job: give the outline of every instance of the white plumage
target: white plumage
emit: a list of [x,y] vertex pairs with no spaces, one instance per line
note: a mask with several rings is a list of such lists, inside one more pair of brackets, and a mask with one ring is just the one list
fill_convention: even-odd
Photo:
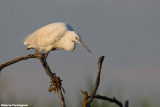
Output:
[[27,50],[30,49],[35,49],[36,53],[39,53],[44,51],[48,53],[53,50],[62,49],[64,49],[68,51],[73,51],[75,47],[75,42],[76,42],[82,45],[90,52],[91,52],[86,45],[82,42],[80,37],[79,36],[73,29],[71,26],[65,23],[60,22],[56,22],[45,26],[37,30],[27,37],[25,41],[24,40],[24,45],[28,45]]

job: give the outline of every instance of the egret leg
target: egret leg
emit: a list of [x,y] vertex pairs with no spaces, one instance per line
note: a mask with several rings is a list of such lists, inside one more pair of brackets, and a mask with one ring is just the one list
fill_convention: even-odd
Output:
[[[35,50],[35,55],[42,56],[42,55],[37,49],[33,49]],[[35,59],[36,59],[36,58],[35,57]]]
[[48,52],[46,52],[43,57],[44,57],[43,62],[44,64],[44,60],[45,62],[47,58],[50,51]]

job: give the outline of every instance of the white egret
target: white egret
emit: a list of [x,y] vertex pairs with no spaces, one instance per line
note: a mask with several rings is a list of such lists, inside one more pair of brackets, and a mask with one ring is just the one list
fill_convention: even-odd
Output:
[[75,42],[79,43],[80,44],[86,48],[89,52],[91,52],[88,48],[82,41],[79,35],[75,32],[71,26],[65,23],[60,22],[56,22],[45,26],[37,30],[27,37],[25,41],[24,40],[24,45],[28,45],[27,50],[30,49],[35,49],[35,52],[38,54],[44,51],[45,53],[46,51],[46,57],[48,56],[49,52],[55,50],[64,49],[68,51],[73,51],[75,47]]

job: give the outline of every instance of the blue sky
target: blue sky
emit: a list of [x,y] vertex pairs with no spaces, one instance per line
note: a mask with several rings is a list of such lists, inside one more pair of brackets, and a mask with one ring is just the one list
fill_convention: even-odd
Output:
[[[92,54],[88,53],[83,47],[78,44],[76,45],[76,49],[72,52],[61,50],[49,53],[48,62],[53,70],[63,79],[63,85],[66,90],[66,94],[65,95],[70,101],[76,98],[81,89],[86,89],[86,78],[90,77],[95,80],[97,68],[97,60],[102,55],[106,56],[102,71],[102,81],[100,87],[103,93],[108,86],[112,87],[114,91],[113,94],[120,93],[119,91],[122,87],[124,98],[134,100],[137,93],[139,97],[143,96],[150,99],[152,95],[156,94],[158,96],[160,88],[159,80],[160,72],[160,48],[159,50],[160,42],[160,12],[160,1],[156,0],[82,0],[13,0],[1,0],[0,3],[0,57],[0,63],[3,63],[17,57],[26,55],[29,53],[33,53],[33,51],[27,51],[25,46],[22,44],[25,37],[37,29],[45,25],[55,22],[65,22],[69,24],[81,35],[82,39],[91,50]],[[6,82],[5,90],[2,90],[4,96],[8,95],[14,91],[18,98],[20,98],[26,94],[37,96],[37,99],[51,98],[56,97],[47,92],[47,88],[49,85],[49,79],[45,73],[38,60],[32,59],[30,60],[21,62],[4,69],[2,73],[2,81]],[[151,102],[158,105],[158,101]]]

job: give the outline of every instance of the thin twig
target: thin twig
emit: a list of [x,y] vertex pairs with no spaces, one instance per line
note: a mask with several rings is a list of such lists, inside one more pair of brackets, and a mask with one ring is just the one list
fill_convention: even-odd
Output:
[[90,96],[91,96],[87,101],[87,105],[91,105],[90,104],[92,101],[96,93],[96,91],[97,91],[99,86],[100,80],[101,69],[104,58],[104,56],[103,56],[99,58],[98,63],[98,68],[97,77],[94,88]]
[[60,101],[61,107],[66,107],[65,102],[62,91],[59,87],[58,89],[58,94]]
[[37,54],[28,54],[27,56],[19,57],[10,61],[0,65],[0,71],[4,68],[8,66],[18,62],[22,60],[26,60],[30,58],[39,58],[41,57]]
[[[117,104],[119,107],[123,107],[122,103],[115,98],[116,97],[110,98],[105,96],[95,95],[94,98],[101,99],[102,100],[109,101],[109,102]],[[89,95],[88,97],[90,97]]]
[[85,93],[82,89],[81,91],[84,96],[83,105],[83,107],[86,107],[87,105],[88,94],[86,90]]

